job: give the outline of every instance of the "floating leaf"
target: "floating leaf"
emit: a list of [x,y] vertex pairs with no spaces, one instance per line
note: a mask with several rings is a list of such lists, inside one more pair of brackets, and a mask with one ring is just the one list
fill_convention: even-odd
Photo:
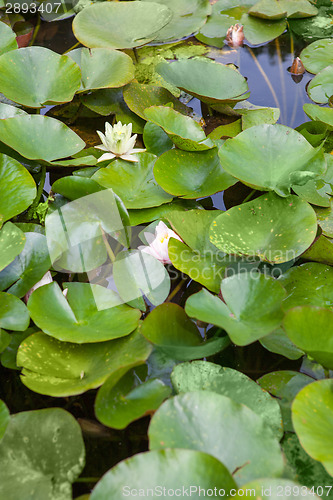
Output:
[[28,114],[20,108],[16,106],[7,104],[0,102],[0,119],[3,119],[12,117],[17,115]]
[[30,322],[30,318],[29,313],[24,303],[16,297],[8,293],[0,292],[0,328],[8,329],[11,330],[22,331],[26,330]]
[[172,19],[172,11],[166,6],[151,2],[142,2],[136,1],[128,3],[122,2],[97,3],[85,8],[74,18],[73,27],[73,31],[75,36],[82,44],[92,48],[99,47],[103,47],[115,49],[120,49],[136,47],[148,43],[156,38],[159,32]]
[[280,36],[285,30],[287,26],[285,20],[269,21],[254,17],[247,14],[244,14],[241,19],[241,23],[244,27],[244,33],[245,37],[251,44],[256,45],[262,44],[274,39]]
[[0,445],[0,493],[3,498],[13,498],[13,489],[18,498],[25,500],[32,498],[36,500],[70,500],[72,496],[72,489],[71,485],[78,477],[83,469],[85,462],[85,449],[79,425],[71,414],[60,408],[48,408],[40,410],[19,413],[12,416]]
[[282,306],[285,311],[298,306],[309,305],[329,308],[333,307],[333,268],[319,263],[307,263],[302,265],[291,268],[279,278],[279,281],[287,291],[287,296],[283,301]]
[[318,14],[318,10],[312,3],[307,0],[278,0],[282,8],[287,11],[287,18],[305,18],[315,16]]
[[82,343],[91,342],[99,342],[121,337],[130,334],[137,326],[141,315],[139,311],[124,304],[116,293],[102,286],[86,283],[73,282],[63,284],[68,290],[66,298],[65,298],[56,282],[43,286],[34,291],[28,302],[28,309],[36,325],[49,335],[66,342]]
[[99,390],[95,402],[95,412],[96,416],[101,423],[107,426],[118,429],[124,429],[132,422],[156,410],[171,393],[171,388],[167,386],[161,381],[157,379],[150,379],[142,383],[138,379],[137,370],[132,369],[122,376],[122,370],[110,376]]
[[333,64],[333,39],[321,39],[323,40],[318,40],[312,43],[303,49],[300,55],[300,57],[307,71],[316,74],[322,70],[326,67]]
[[144,128],[143,135],[143,140],[146,148],[148,152],[159,156],[173,147],[173,143],[169,137],[162,128],[158,126],[151,122],[147,122]]
[[0,120],[0,129],[1,141],[19,153],[24,157],[29,159],[50,161],[70,156],[80,151],[84,148],[85,144],[80,137],[63,123],[51,117],[40,115],[30,115],[26,114]]
[[19,347],[17,357],[17,365],[23,367],[21,378],[23,383],[30,389],[41,394],[49,395],[55,397],[64,397],[83,393],[90,389],[94,389],[102,385],[110,374],[122,369],[124,373],[129,369],[145,362],[151,351],[151,347],[142,336],[135,332],[130,335],[120,339],[92,344],[75,344],[62,342],[45,334],[37,333],[29,336]]
[[331,128],[333,128],[333,110],[332,108],[324,107],[317,105],[308,103],[303,105],[303,109],[306,114],[313,120],[322,122],[329,126]]
[[332,38],[333,34],[333,27],[331,21],[332,8],[330,2],[323,0],[316,3],[318,10],[317,16],[305,19],[289,19],[288,23],[291,30],[295,34],[310,43],[314,40],[319,40],[321,41],[325,38]]
[[52,186],[52,190],[54,193],[58,193],[70,200],[74,200],[103,190],[104,188],[95,181],[90,178],[81,177],[77,175],[68,176],[62,177],[54,182]]
[[129,210],[130,222],[132,226],[136,226],[143,223],[150,222],[163,218],[166,218],[171,212],[176,211],[185,211],[193,208],[197,208],[199,205],[197,202],[189,200],[174,199],[172,202],[156,207],[145,209]]
[[292,260],[303,253],[311,244],[316,236],[317,224],[315,213],[311,206],[293,194],[283,199],[274,193],[269,193],[254,200],[232,208],[217,218],[211,225],[210,234],[211,242],[226,253],[242,255],[258,256],[261,260],[278,264]]
[[21,298],[39,281],[50,268],[51,264],[45,236],[42,234],[28,232],[24,234],[26,239],[24,248],[8,266],[0,272],[0,289],[8,289],[8,292],[20,298]]
[[171,375],[171,381],[177,393],[183,393],[196,391],[200,390],[214,392],[228,397],[239,403],[246,405],[257,414],[261,416],[279,440],[283,436],[281,414],[278,402],[252,380],[242,373],[234,369],[222,367],[213,363],[205,361],[195,361],[191,363],[183,363],[175,366]]
[[0,442],[2,438],[8,425],[10,420],[10,416],[8,408],[2,400],[0,400]]
[[165,192],[156,182],[153,173],[153,167],[157,156],[150,153],[145,152],[137,154],[138,162],[132,163],[121,159],[117,159],[111,163],[105,168],[100,169],[92,176],[92,180],[95,181],[105,188],[110,188],[122,199],[127,209],[137,209],[157,206],[171,201],[173,197]]
[[263,124],[247,129],[234,138],[227,140],[219,150],[220,161],[226,171],[246,184],[259,190],[272,190],[281,196],[288,196],[292,185],[303,184],[308,180],[316,177],[325,172],[326,164],[323,151],[313,148],[303,136],[293,129],[280,125],[271,125]]
[[[15,258],[23,249],[25,245],[26,238],[23,232],[16,226],[10,222],[7,222],[0,231],[0,271],[1,271],[12,262]],[[1,277],[0,280],[1,283]]]
[[275,20],[283,19],[286,15],[286,10],[284,10],[284,6],[283,2],[278,2],[275,0],[259,0],[256,4],[251,7],[248,12],[250,15],[264,19]]
[[17,49],[18,47],[16,40],[16,36],[15,32],[11,29],[11,27],[6,24],[2,22],[0,24],[0,37],[1,41],[0,46],[0,55],[1,55],[7,52]]
[[192,95],[199,98],[205,102],[227,102],[234,100],[243,100],[248,96],[244,93],[248,91],[248,86],[244,77],[236,70],[229,66],[214,62],[207,58],[200,57],[186,60],[180,60],[172,63],[162,62],[156,66],[156,70],[166,81]]
[[303,259],[321,263],[331,265],[333,265],[333,242],[331,238],[326,237],[321,234],[302,256]]
[[307,87],[307,91],[309,96],[314,102],[321,103],[328,103],[332,95],[333,97],[333,65],[327,67],[322,70],[312,79]]
[[304,352],[296,347],[287,336],[282,328],[278,328],[271,333],[260,339],[260,342],[264,348],[271,352],[279,354],[289,359],[294,360],[298,359],[304,355]]
[[80,88],[81,73],[78,65],[65,55],[60,55],[44,47],[33,46],[19,49],[21,50],[11,51],[5,54],[0,57],[0,91],[8,98],[25,106],[37,108],[47,105],[68,102],[72,100],[75,93]]
[[330,202],[330,206],[327,208],[316,207],[315,209],[317,216],[318,223],[321,229],[324,236],[328,236],[329,238],[333,238],[333,215],[332,206]]
[[292,407],[292,417],[295,430],[305,451],[316,460],[320,461],[331,476],[333,475],[333,425],[331,417],[331,413],[333,410],[333,380],[321,380],[308,385],[299,392],[294,401]]
[[180,39],[186,37],[199,30],[201,26],[205,23],[207,17],[211,12],[211,6],[208,0],[145,0],[151,2],[158,1],[156,2],[167,7],[172,10],[172,17],[168,24],[159,32],[154,42],[168,42],[176,39]]
[[208,453],[219,459],[227,467],[239,484],[243,484],[250,479],[261,478],[266,475],[270,477],[279,477],[283,469],[283,461],[278,441],[267,426],[264,420],[247,407],[233,401],[227,397],[206,391],[199,391],[179,395],[166,401],[157,411],[152,418],[148,433],[149,437],[150,449],[179,448],[198,450]]
[[218,490],[228,491],[236,485],[231,475],[223,464],[208,454],[192,450],[169,449],[153,451],[138,454],[120,463],[106,473],[95,487],[89,500],[103,500],[107,498],[119,498],[127,493],[152,490],[163,493],[163,488],[167,491],[188,494],[192,487],[191,496],[195,499],[199,498],[197,493],[200,488],[208,490],[214,485]]
[[216,147],[207,151],[190,152],[177,149],[168,151],[158,158],[154,167],[154,175],[157,182],[165,191],[175,196],[180,196],[186,199],[194,199],[211,195],[219,191],[222,191],[235,184],[236,179],[224,171],[219,160]]
[[99,48],[89,49],[83,47],[70,51],[67,55],[77,63],[81,70],[82,76],[80,91],[84,91],[94,89],[122,87],[131,81],[134,77],[134,66],[131,58],[125,53],[107,48]]
[[285,290],[276,280],[259,273],[247,273],[243,272],[222,280],[221,287],[221,293],[225,302],[218,297],[211,294],[204,289],[193,295],[187,300],[185,310],[188,315],[205,322],[214,324],[226,330],[232,341],[238,345],[247,345],[275,330],[281,323],[283,316],[281,308],[281,302],[285,295]]
[[[27,209],[34,199],[36,195],[36,186],[33,178],[29,172],[22,165],[12,158],[3,154],[0,154],[0,229],[3,223]],[[0,124],[4,122],[0,120]]]
[[308,354],[318,362],[327,368],[333,369],[333,311],[329,309],[306,305],[297,307],[288,311],[283,322],[284,328],[288,336],[294,344]]

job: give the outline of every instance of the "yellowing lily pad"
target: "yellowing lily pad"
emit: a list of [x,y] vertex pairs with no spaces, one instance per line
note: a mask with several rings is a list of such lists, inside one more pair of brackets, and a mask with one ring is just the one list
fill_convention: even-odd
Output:
[[10,222],[7,222],[0,231],[0,271],[10,264],[15,258],[23,249],[25,244],[26,239],[24,233],[16,226]]
[[274,263],[280,263],[287,262],[299,256],[309,247],[315,238],[317,230],[317,222],[316,215],[312,207],[306,202],[294,195],[282,198],[273,193],[269,193],[254,200],[232,208],[218,217],[211,225],[210,236],[212,243],[225,252],[231,254],[258,256],[261,260]]
[[44,47],[33,46],[19,49],[21,50],[7,52],[0,57],[0,91],[8,98],[25,106],[36,108],[42,107],[44,105],[61,103],[71,101],[75,93],[80,87],[81,72],[79,67],[75,62],[65,55],[60,55]]
[[144,2],[138,1],[126,2],[117,2],[97,3],[83,9],[75,18],[73,24],[73,32],[76,37],[82,44],[92,48],[103,47],[118,49],[131,48],[146,44],[158,37],[159,31],[172,19],[172,11],[166,6],[153,2]]

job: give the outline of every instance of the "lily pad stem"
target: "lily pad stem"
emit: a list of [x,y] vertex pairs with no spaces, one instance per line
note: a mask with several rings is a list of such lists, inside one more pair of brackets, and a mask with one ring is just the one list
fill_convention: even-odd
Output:
[[32,46],[34,43],[38,34],[41,24],[41,19],[39,15],[38,15],[37,19],[37,23],[33,33],[33,36],[30,42],[29,41],[29,46]]
[[248,201],[252,198],[253,195],[256,191],[254,188],[243,201],[242,204],[246,203]]
[[179,291],[182,287],[185,282],[186,284],[187,278],[183,278],[174,289],[169,295],[165,301],[165,303],[170,302],[172,299]]
[[75,483],[96,483],[101,479],[98,477],[84,477],[80,478],[79,477],[76,481],[75,479]]
[[112,263],[114,262],[116,258],[114,253],[107,239],[107,236],[100,224],[100,227],[102,234],[103,239],[108,255]]

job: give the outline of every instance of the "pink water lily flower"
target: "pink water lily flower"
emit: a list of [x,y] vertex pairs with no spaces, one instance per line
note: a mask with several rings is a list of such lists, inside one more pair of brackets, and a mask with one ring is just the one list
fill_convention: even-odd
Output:
[[242,46],[243,44],[244,39],[243,26],[237,23],[229,28],[226,35],[226,40],[229,46],[232,47],[236,48]]
[[103,144],[94,147],[107,152],[98,159],[98,163],[105,160],[111,160],[117,157],[128,161],[135,162],[139,159],[134,155],[137,153],[147,151],[144,149],[135,149],[134,147],[137,137],[137,133],[131,137],[132,131],[132,124],[124,125],[120,121],[113,126],[107,122],[105,124],[105,136],[102,132],[98,131],[97,132]]
[[176,239],[182,241],[180,237],[163,222],[161,220],[155,229],[155,236],[151,233],[145,232],[144,234],[149,246],[142,246],[138,249],[151,255],[160,261],[164,264],[170,264],[172,263],[169,257],[168,248],[168,244],[171,237]]

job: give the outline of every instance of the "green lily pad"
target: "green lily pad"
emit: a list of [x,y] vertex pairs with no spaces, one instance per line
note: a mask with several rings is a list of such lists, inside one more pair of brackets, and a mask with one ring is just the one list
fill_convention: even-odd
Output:
[[301,389],[307,385],[312,383],[314,379],[302,373],[286,370],[269,373],[258,379],[257,382],[260,386],[275,397],[280,406],[283,419],[283,424],[285,432],[294,432],[291,415],[291,405],[297,394]]
[[0,357],[2,366],[14,370],[20,370],[16,362],[17,352],[20,345],[28,336],[36,332],[37,328],[33,326],[22,332],[13,331],[8,334],[9,340],[7,347],[3,350]]
[[287,25],[285,20],[269,21],[258,18],[244,13],[241,19],[241,23],[244,27],[244,33],[245,37],[251,44],[256,45],[262,44],[274,39],[280,36],[286,29]]
[[287,13],[284,7],[283,2],[279,2],[275,0],[259,0],[256,4],[251,7],[248,12],[252,16],[264,19],[273,20],[279,20],[285,17]]
[[315,209],[317,216],[318,224],[320,227],[324,236],[328,236],[329,238],[333,238],[333,214],[332,207],[331,202],[328,208],[315,207]]
[[331,417],[331,413],[333,409],[333,380],[321,380],[308,385],[299,392],[294,401],[292,407],[292,414],[293,424],[302,446],[308,454],[316,460],[320,461],[331,476],[333,475],[333,441],[332,437],[333,433],[333,423]]
[[200,125],[195,121],[189,117],[185,116],[169,107],[161,106],[153,106],[146,109],[144,112],[146,119],[159,126],[163,129],[178,148],[187,151],[198,151],[210,149],[216,145],[208,138]]
[[275,500],[279,498],[282,500],[288,500],[291,494],[294,499],[300,500],[303,498],[310,500],[318,500],[318,496],[313,493],[302,484],[286,479],[281,478],[277,479],[271,478],[263,478],[265,479],[255,480],[244,484],[234,497],[238,500],[244,496],[245,492],[251,491],[251,496],[256,500],[260,500],[264,494],[265,500]]
[[172,17],[172,12],[168,7],[155,3],[134,1],[129,3],[121,2],[97,3],[85,8],[74,18],[73,27],[73,31],[75,36],[82,44],[92,48],[101,47],[116,49],[120,49],[136,47],[150,42],[156,38],[163,27],[168,24]]
[[129,219],[126,209],[120,199],[110,190],[105,189],[72,201],[47,215],[45,224],[48,247],[53,267],[59,271],[88,272],[104,264],[107,258],[107,252],[103,240],[103,232],[109,235],[126,246],[129,246]]
[[[324,107],[317,105],[308,103],[303,105],[303,109],[306,114],[312,119],[310,120],[319,121],[327,125],[332,129],[333,129],[333,110],[332,108]],[[333,48],[333,44],[332,42],[332,46]]]
[[139,311],[124,304],[116,293],[101,286],[87,283],[72,282],[63,284],[69,290],[65,299],[58,284],[54,282],[43,286],[34,291],[28,302],[28,308],[34,323],[46,333],[62,341],[78,343],[99,342],[121,337],[130,334],[137,326],[141,315]]
[[165,191],[175,196],[179,196],[186,199],[194,199],[211,195],[215,193],[226,189],[236,183],[236,179],[224,171],[219,160],[216,148],[206,151],[190,152],[177,149],[173,149],[164,153],[155,163],[154,170],[154,175],[157,182]]
[[297,347],[301,349],[322,365],[327,368],[333,369],[333,311],[329,309],[312,306],[300,306],[288,311],[284,319],[283,325],[287,335]]
[[[0,229],[2,224],[2,223],[8,220],[22,212],[28,208],[36,196],[36,187],[34,179],[28,171],[22,165],[12,158],[3,154],[0,154]],[[1,124],[4,122],[0,120]]]
[[228,491],[236,486],[234,480],[224,465],[213,457],[199,451],[190,450],[171,449],[167,450],[159,450],[138,454],[120,463],[106,473],[95,487],[89,500],[104,500],[108,498],[120,498],[127,495],[132,497],[131,492],[135,495],[140,491],[145,492],[151,490],[163,493],[163,487],[166,492],[175,490],[175,494],[181,495],[183,491],[188,495],[192,487],[191,497],[195,500],[199,499],[199,488],[209,490],[213,485],[219,490]]
[[1,41],[0,46],[0,56],[5,53],[14,50],[18,48],[18,46],[16,40],[16,36],[15,32],[11,29],[11,27],[6,24],[2,22],[0,24],[0,37]]
[[84,149],[85,143],[79,136],[63,123],[51,117],[40,115],[30,115],[26,114],[0,120],[0,133],[2,142],[16,151],[26,158],[34,160],[41,160],[50,161],[70,156]]
[[174,197],[167,193],[156,183],[153,173],[153,167],[157,156],[150,153],[144,152],[137,155],[139,161],[134,164],[121,159],[117,159],[111,163],[105,168],[101,168],[93,175],[91,179],[106,188],[111,188],[122,200],[127,209],[136,209],[147,208],[161,205],[161,204],[170,202]]
[[307,71],[316,74],[322,70],[326,67],[333,64],[333,39],[323,39],[321,40],[317,40],[306,47],[301,51],[300,57]]
[[170,291],[170,278],[168,273],[163,264],[154,257],[144,252],[137,250],[132,250],[127,252],[120,252],[117,256],[113,266],[113,276],[118,292],[123,300],[128,303],[145,311],[146,305],[143,296],[144,294],[153,305],[158,305],[164,302]]
[[302,259],[308,260],[325,264],[332,265],[333,267],[333,240],[330,238],[328,238],[321,234],[315,241],[302,256]]
[[202,451],[210,454],[219,459],[233,475],[238,484],[242,485],[250,479],[261,478],[265,475],[271,477],[279,477],[283,469],[283,461],[278,441],[267,426],[263,419],[247,407],[229,399],[228,397],[206,391],[198,391],[179,395],[166,401],[157,411],[152,418],[148,433],[149,437],[150,449],[181,448]]
[[247,129],[234,138],[227,140],[219,150],[220,161],[226,171],[246,184],[259,190],[265,190],[274,191],[281,196],[289,196],[291,185],[303,184],[308,180],[316,177],[325,172],[326,164],[323,151],[319,149],[314,149],[303,136],[294,130],[285,126],[263,124]]
[[307,0],[279,0],[279,3],[283,9],[287,11],[287,16],[289,19],[294,18],[305,18],[315,16],[318,14],[318,9],[312,3]]
[[25,246],[26,238],[23,232],[16,226],[10,222],[7,222],[0,231],[0,272],[13,261],[17,255],[19,255]]
[[292,360],[296,360],[300,358],[304,355],[304,352],[296,347],[287,336],[281,327],[259,340],[262,346],[269,351],[275,353],[279,354],[287,358]]
[[7,104],[0,102],[0,119],[4,119],[12,117],[17,115],[28,114],[20,108],[16,106]]
[[33,46],[19,49],[21,50],[7,52],[0,57],[0,91],[8,98],[25,106],[36,108],[46,105],[62,103],[71,101],[75,93],[80,87],[81,74],[79,66],[67,56],[58,54],[44,47]]
[[166,88],[153,85],[149,85],[133,82],[126,86],[123,93],[124,99],[130,110],[145,120],[147,119],[144,112],[146,108],[153,106],[171,106],[176,111],[185,115],[189,114],[191,110],[172,95]]
[[163,62],[157,65],[156,70],[167,82],[208,103],[227,102],[246,99],[247,95],[248,87],[246,80],[237,70],[229,66],[214,62],[207,58],[201,57],[196,58],[176,61],[171,63]]
[[106,426],[118,429],[124,429],[132,422],[156,410],[171,393],[171,388],[158,379],[150,379],[142,383],[138,380],[137,369],[132,369],[123,376],[121,371],[110,376],[99,390],[96,397],[95,404],[95,414],[99,421]]
[[312,79],[307,87],[307,91],[309,96],[314,102],[319,103],[327,103],[333,94],[333,65],[328,66],[322,70]]
[[235,106],[234,110],[242,116],[242,129],[244,130],[251,127],[259,125],[264,123],[269,124],[275,124],[280,116],[280,108],[263,107],[254,105],[247,101],[243,101]]
[[290,261],[303,253],[313,242],[317,231],[317,222],[315,212],[309,204],[294,195],[282,198],[273,193],[269,193],[254,200],[232,208],[213,221],[210,230],[210,238],[214,245],[225,252],[232,254],[258,256],[261,260],[277,264]]
[[5,403],[1,400],[0,401],[0,442],[5,432],[5,431],[10,421],[10,416],[9,411]]
[[24,234],[26,239],[24,248],[8,266],[0,272],[0,289],[4,290],[8,288],[8,292],[20,298],[21,298],[38,282],[51,267],[51,263],[45,236],[42,234],[28,232]]
[[64,397],[83,393],[101,386],[111,374],[121,369],[125,372],[129,369],[145,362],[151,352],[152,348],[140,334],[134,333],[121,339],[91,344],[75,344],[62,342],[42,333],[33,334],[23,341],[18,350],[17,359],[17,365],[23,367],[21,378],[22,382],[30,389],[38,393],[58,397]]
[[115,88],[124,86],[134,78],[134,67],[131,57],[122,52],[107,48],[98,48],[90,49],[82,47],[71,51],[67,54],[80,67],[82,75],[81,86],[80,91],[105,88]]
[[232,341],[238,345],[247,345],[275,330],[281,323],[283,316],[281,308],[281,303],[286,293],[282,286],[274,279],[258,272],[254,274],[243,272],[222,280],[221,287],[221,293],[225,302],[218,297],[211,294],[204,289],[193,295],[187,300],[185,310],[188,315],[205,322],[214,324],[226,330]]
[[225,368],[210,362],[204,361],[195,361],[191,363],[183,363],[176,366],[171,375],[171,380],[177,394],[198,391],[209,391],[226,396],[235,401],[245,405],[262,417],[275,436],[280,440],[283,434],[281,413],[278,402],[252,380],[242,373],[236,370],[229,368]]
[[13,490],[19,499],[26,500],[33,498],[37,500],[70,500],[72,496],[72,483],[77,479],[84,467],[85,461],[85,449],[80,427],[73,416],[62,408],[48,408],[40,410],[19,413],[11,416],[10,421],[0,445],[0,493],[3,498],[13,498]]
[[174,199],[172,202],[156,207],[145,209],[129,210],[129,213],[131,226],[136,226],[140,224],[150,222],[164,218],[174,211],[185,211],[193,208],[197,208],[199,205],[196,201],[188,200]]
[[162,128],[158,126],[151,122],[147,122],[144,128],[143,135],[143,140],[146,148],[148,152],[159,156],[165,152],[171,149],[174,145],[169,137]]
[[287,291],[287,296],[282,303],[282,307],[285,311],[298,306],[309,305],[329,308],[333,307],[333,267],[313,262],[291,268],[279,278],[279,281]]
[[172,303],[165,303],[154,309],[146,318],[142,324],[140,330],[143,336],[171,358],[184,361],[206,357],[216,353],[228,346],[229,342],[226,337],[214,337],[204,343],[196,326],[187,316],[181,307]]
[[60,194],[66,198],[72,201],[82,197],[87,196],[96,192],[102,191],[104,188],[95,181],[90,178],[81,177],[77,175],[68,176],[62,177],[54,182],[52,186],[52,192]]
[[304,19],[291,19],[288,21],[291,31],[301,38],[310,43],[316,40],[322,40],[326,38],[333,38],[333,27],[331,21],[332,9],[331,2],[321,2],[317,2],[318,10],[317,16]]
[[[198,31],[205,22],[207,17],[211,12],[211,6],[208,0],[156,0],[158,3],[167,7],[172,11],[172,17],[168,24],[162,29],[160,31],[154,41],[154,43],[161,42],[169,42],[176,39],[180,39],[190,35],[195,32]],[[155,0],[145,0],[149,2],[154,2]]]
[[8,329],[11,330],[22,331],[26,330],[30,322],[30,318],[29,313],[24,303],[16,297],[8,293],[0,292],[0,328]]

